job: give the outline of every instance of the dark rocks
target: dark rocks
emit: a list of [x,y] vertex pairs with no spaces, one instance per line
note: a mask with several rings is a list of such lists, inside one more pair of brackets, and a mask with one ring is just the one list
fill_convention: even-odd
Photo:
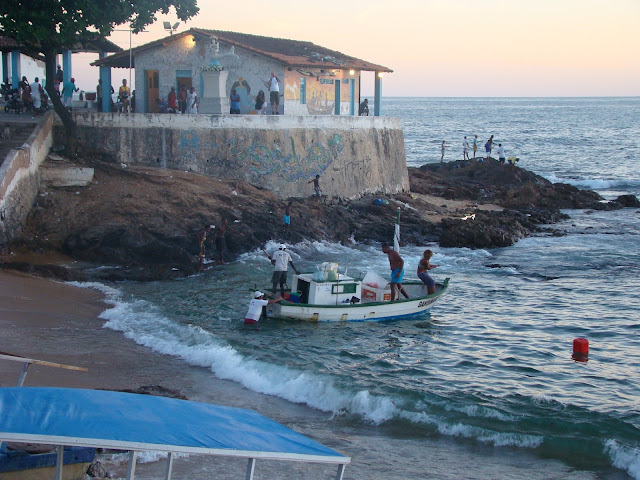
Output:
[[640,207],[640,200],[636,196],[632,195],[621,195],[616,198],[613,202],[618,204],[622,207],[627,208],[629,207],[636,208]]
[[[43,186],[28,217],[21,238],[8,247],[26,258],[30,255],[65,254],[73,261],[58,263],[6,259],[2,267],[69,280],[155,280],[182,277],[197,272],[199,245],[197,234],[207,224],[219,225],[222,217],[229,221],[224,258],[227,262],[242,253],[260,248],[269,240],[297,243],[306,240],[327,240],[347,244],[351,242],[382,242],[391,240],[398,206],[402,214],[402,243],[422,245],[439,242],[442,247],[494,248],[508,246],[533,233],[560,235],[558,231],[543,227],[568,217],[560,209],[583,208],[598,210],[640,205],[634,196],[621,196],[614,202],[605,202],[599,195],[564,184],[554,184],[528,171],[490,160],[431,164],[409,170],[412,193],[383,197],[383,204],[373,203],[380,196],[366,196],[354,201],[338,198],[293,198],[291,227],[286,231],[281,221],[286,203],[271,193],[240,181],[224,181],[205,176],[169,170],[139,167],[122,168],[97,161],[83,163],[95,169],[94,183],[83,189]],[[213,245],[214,230],[205,244],[207,257],[218,258]]]

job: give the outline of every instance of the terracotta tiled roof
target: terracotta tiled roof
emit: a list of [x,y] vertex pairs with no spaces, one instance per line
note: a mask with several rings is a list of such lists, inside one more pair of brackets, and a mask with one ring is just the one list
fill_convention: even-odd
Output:
[[[378,65],[319,46],[309,42],[261,36],[234,32],[192,28],[192,29],[145,44],[133,49],[134,62],[136,53],[164,44],[169,41],[175,41],[187,35],[193,35],[197,37],[217,37],[219,41],[277,60],[290,67],[301,68],[350,69],[370,71],[393,72],[389,68]],[[129,51],[124,51],[96,61],[92,65],[118,67],[129,67]]]

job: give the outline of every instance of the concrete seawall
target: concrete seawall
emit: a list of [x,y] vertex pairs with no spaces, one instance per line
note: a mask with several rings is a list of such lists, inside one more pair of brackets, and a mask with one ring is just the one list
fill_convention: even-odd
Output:
[[39,187],[39,167],[48,154],[52,144],[53,112],[48,112],[45,117],[36,127],[22,148],[10,151],[0,167],[0,246],[7,243],[18,235],[27,216],[34,203]]
[[[396,193],[409,190],[402,126],[399,118],[383,117],[208,115],[136,114],[131,115],[79,113],[75,115],[78,127],[78,144],[85,156],[94,155],[102,159],[127,165],[138,164],[193,172],[224,179],[239,179],[272,191],[282,198],[312,195],[313,187],[307,182],[317,174],[321,175],[321,187],[325,195],[354,198],[366,193]],[[61,127],[56,127],[56,140],[63,141]]]

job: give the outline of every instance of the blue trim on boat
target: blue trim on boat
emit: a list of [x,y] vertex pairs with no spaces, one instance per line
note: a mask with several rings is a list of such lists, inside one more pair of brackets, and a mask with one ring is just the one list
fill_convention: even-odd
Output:
[[[0,456],[0,472],[8,472],[55,466],[57,461],[57,451],[43,453],[33,454],[27,452],[23,450],[5,450]],[[65,447],[63,457],[63,465],[82,463],[90,463],[94,461],[96,449],[87,447]]]

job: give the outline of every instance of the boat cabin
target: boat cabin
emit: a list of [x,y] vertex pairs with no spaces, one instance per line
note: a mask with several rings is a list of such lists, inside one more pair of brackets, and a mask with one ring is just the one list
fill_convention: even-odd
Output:
[[[294,303],[298,296],[300,303],[322,305],[330,305],[346,303],[351,303],[354,296],[359,301],[362,297],[362,282],[344,274],[335,273],[335,280],[315,280],[313,274],[302,274],[293,276],[291,290]],[[295,295],[296,291],[300,295]]]

